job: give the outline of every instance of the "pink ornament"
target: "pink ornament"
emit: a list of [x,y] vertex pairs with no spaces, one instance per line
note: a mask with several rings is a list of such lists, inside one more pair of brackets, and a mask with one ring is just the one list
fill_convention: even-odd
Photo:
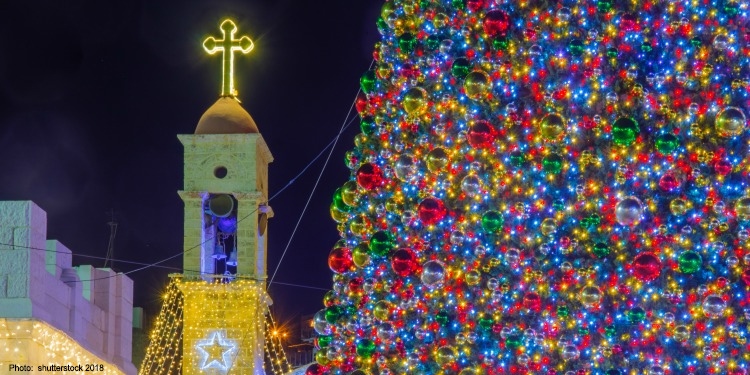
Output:
[[680,185],[680,180],[671,173],[667,173],[660,178],[659,183],[660,188],[665,191],[671,191],[677,189]]

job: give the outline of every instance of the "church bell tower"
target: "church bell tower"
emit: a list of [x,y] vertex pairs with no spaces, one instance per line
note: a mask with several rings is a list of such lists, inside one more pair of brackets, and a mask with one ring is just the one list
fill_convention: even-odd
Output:
[[253,119],[237,100],[233,79],[233,58],[236,52],[248,53],[254,46],[248,37],[235,38],[236,26],[231,20],[221,23],[222,39],[208,37],[203,46],[209,54],[221,52],[223,56],[223,84],[221,96],[201,117],[193,134],[177,135],[184,148],[184,185],[179,194],[184,203],[184,271],[178,285],[184,297],[183,318],[183,344],[182,374],[238,374],[263,375],[264,324],[266,311],[271,302],[265,287],[266,273],[267,221],[274,214],[268,203],[268,165],[273,158]]

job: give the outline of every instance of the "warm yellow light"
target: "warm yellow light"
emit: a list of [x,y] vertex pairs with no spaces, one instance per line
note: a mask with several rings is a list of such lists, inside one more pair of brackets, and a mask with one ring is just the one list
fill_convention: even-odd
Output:
[[213,37],[208,37],[203,44],[204,49],[210,54],[214,54],[218,52],[223,52],[222,96],[236,97],[237,93],[234,86],[233,64],[234,52],[241,52],[243,55],[249,53],[254,47],[252,40],[247,36],[243,36],[236,40],[234,36],[237,31],[237,26],[232,20],[226,19],[221,23],[220,28],[223,35],[222,39],[217,39]]

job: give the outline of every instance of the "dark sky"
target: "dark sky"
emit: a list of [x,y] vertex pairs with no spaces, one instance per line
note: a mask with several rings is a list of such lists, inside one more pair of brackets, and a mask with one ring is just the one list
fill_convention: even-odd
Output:
[[[176,192],[182,188],[182,149],[176,135],[192,133],[202,113],[219,97],[221,58],[204,54],[201,44],[206,35],[219,35],[218,23],[227,15],[235,20],[242,35],[250,36],[256,47],[249,55],[236,58],[237,86],[243,105],[256,121],[276,160],[270,166],[271,195],[281,189],[336,135],[357,92],[359,77],[367,70],[378,35],[375,24],[381,1],[332,1],[268,0],[252,1],[182,0],[36,1],[0,1],[0,200],[33,200],[48,213],[48,238],[58,239],[78,254],[105,256],[109,234],[109,210],[114,208],[119,227],[115,249],[115,258],[150,263],[182,251],[182,203]],[[276,281],[328,288],[332,282],[326,256],[339,236],[327,211],[333,191],[349,177],[342,158],[359,129],[355,123],[343,135],[277,275]],[[323,164],[323,157],[271,204],[277,216],[269,223],[269,275],[273,272]],[[318,310],[324,291],[275,285],[270,290],[277,313],[284,319]],[[171,271],[154,268],[134,273],[136,303],[156,312],[159,292],[164,286]],[[100,261],[74,257],[74,264],[102,265]],[[116,271],[128,271],[137,267],[116,262]],[[180,267],[181,258],[164,265]]]

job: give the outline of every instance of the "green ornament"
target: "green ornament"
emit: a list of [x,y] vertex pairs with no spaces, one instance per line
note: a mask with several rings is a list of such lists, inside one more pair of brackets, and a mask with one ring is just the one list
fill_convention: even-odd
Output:
[[610,0],[599,0],[597,3],[597,8],[600,13],[608,13],[612,8],[612,1]]
[[330,335],[325,335],[321,336],[317,336],[317,343],[319,348],[325,348],[329,346],[332,341],[332,336]]
[[568,50],[572,56],[580,56],[583,54],[584,50],[584,46],[583,42],[579,39],[573,39],[568,45]]
[[465,9],[466,5],[466,0],[452,0],[452,4],[454,8],[461,10]]
[[700,47],[702,44],[702,42],[700,38],[699,37],[695,37],[690,40],[691,45],[692,45],[695,47]]
[[676,150],[679,146],[679,139],[675,135],[667,133],[669,134],[664,134],[660,136],[656,139],[655,146],[659,152],[665,155],[669,154]]
[[445,326],[449,323],[450,319],[449,314],[444,310],[440,310],[436,315],[435,319],[441,326]]
[[379,31],[384,34],[389,28],[386,21],[381,17],[379,17],[376,21],[376,25]]
[[399,48],[403,51],[401,52],[410,53],[415,50],[417,43],[417,39],[413,34],[409,33],[403,33],[399,38],[398,42]]
[[372,340],[366,339],[361,339],[356,345],[356,351],[357,355],[363,358],[370,358],[374,353],[376,349],[376,345]]
[[456,78],[463,79],[469,74],[470,70],[470,65],[469,61],[465,58],[458,58],[453,61],[452,67],[452,73]]
[[638,324],[644,321],[646,317],[646,313],[644,309],[640,307],[636,307],[627,312],[627,317],[628,319],[631,324]]
[[607,56],[611,58],[616,58],[618,55],[618,51],[616,48],[612,47],[611,47],[607,49]]
[[342,198],[342,188],[338,188],[335,192],[333,197],[333,201],[335,208],[343,212],[349,212],[351,209],[351,207],[345,204]]
[[371,255],[382,256],[386,256],[394,249],[395,245],[395,240],[390,232],[384,231],[378,231],[371,236],[370,243],[370,249]]
[[559,305],[556,310],[558,316],[563,317],[567,317],[569,314],[569,310],[568,306],[564,305]]
[[369,136],[369,135],[373,134],[377,127],[374,117],[370,116],[364,116],[360,122],[360,126],[362,133]]
[[441,41],[439,37],[436,35],[429,35],[431,36],[427,37],[426,42],[425,44],[428,50],[432,51],[436,50],[439,46]]
[[325,317],[326,321],[330,324],[335,324],[338,320],[343,314],[343,310],[340,306],[336,305],[326,308],[325,313]]
[[510,163],[515,167],[520,167],[524,165],[526,161],[526,158],[524,153],[517,151],[516,152],[512,152],[510,156]]
[[565,210],[566,204],[565,206],[565,201],[562,199],[557,199],[552,203],[552,207],[556,210],[558,211],[562,211]]
[[729,1],[725,4],[724,9],[724,11],[727,15],[729,17],[734,17],[738,14],[739,10],[739,4],[735,1]]
[[485,331],[489,331],[492,327],[494,323],[493,319],[489,317],[484,317],[479,319],[479,325],[481,329]]
[[500,37],[493,40],[492,45],[495,50],[502,50],[504,51],[508,49],[509,45],[509,39],[506,37]]
[[545,157],[542,162],[542,166],[544,171],[549,173],[558,174],[562,169],[563,161],[563,157],[558,154],[554,153]]
[[619,117],[614,123],[612,129],[612,135],[614,143],[621,146],[628,146],[634,143],[640,130],[638,124],[634,119],[627,117]]
[[506,346],[511,349],[515,349],[521,346],[523,342],[523,338],[522,335],[518,334],[512,334],[507,336],[506,341]]
[[594,255],[601,259],[605,257],[610,254],[610,250],[609,246],[605,243],[599,242],[594,245],[592,251]]
[[598,227],[601,221],[601,219],[599,215],[595,213],[588,217],[581,220],[581,225],[586,228],[594,228]]
[[614,325],[610,325],[606,327],[605,328],[605,335],[610,338],[615,336],[617,332],[616,328]]
[[363,91],[368,94],[373,92],[375,88],[377,80],[375,71],[370,70],[363,75],[360,80],[360,84]]
[[485,231],[493,233],[498,231],[501,229],[504,222],[504,219],[500,213],[496,211],[487,211],[482,217],[481,221],[482,227]]
[[588,328],[584,327],[579,327],[578,330],[578,334],[581,335],[585,335],[589,334],[589,332]]
[[702,264],[702,258],[697,252],[693,251],[684,251],[678,258],[678,263],[679,269],[682,273],[691,274],[697,272],[701,268]]
[[641,46],[641,51],[645,53],[648,53],[652,51],[653,49],[652,45],[648,42],[644,42]]

